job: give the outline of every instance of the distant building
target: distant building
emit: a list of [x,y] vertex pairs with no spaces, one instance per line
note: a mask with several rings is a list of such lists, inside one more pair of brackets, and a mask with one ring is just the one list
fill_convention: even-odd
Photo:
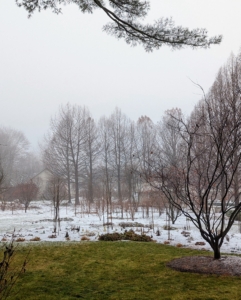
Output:
[[45,169],[36,175],[31,179],[33,183],[34,183],[38,186],[39,190],[38,192],[37,199],[42,199],[46,198],[44,196],[48,187],[48,185],[53,176],[53,173],[49,170],[47,168]]

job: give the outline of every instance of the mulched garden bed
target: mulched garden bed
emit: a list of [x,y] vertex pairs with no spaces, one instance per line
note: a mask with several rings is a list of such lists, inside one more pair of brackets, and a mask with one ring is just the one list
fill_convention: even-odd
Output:
[[206,274],[211,274],[231,276],[241,276],[241,257],[235,256],[222,256],[220,260],[215,260],[210,256],[187,256],[189,257],[184,257],[173,260],[166,264],[169,267],[178,271],[184,272],[188,272]]

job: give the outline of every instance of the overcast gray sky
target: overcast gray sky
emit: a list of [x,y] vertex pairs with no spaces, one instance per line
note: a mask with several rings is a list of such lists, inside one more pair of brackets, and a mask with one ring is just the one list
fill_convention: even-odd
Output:
[[160,120],[165,110],[175,107],[180,107],[185,114],[189,114],[195,105],[201,97],[201,93],[192,83],[190,79],[200,84],[206,92],[212,84],[219,69],[227,60],[231,53],[237,54],[241,45],[241,0],[151,0],[151,10],[148,17],[149,23],[161,17],[172,17],[177,25],[188,26],[189,28],[204,27],[208,29],[210,36],[220,34],[224,35],[223,42],[218,46],[213,46],[209,49],[192,50],[188,49],[172,51],[166,46],[157,51],[147,54],[141,46],[132,48],[123,41],[118,40],[102,31],[102,26],[106,24],[108,20],[102,11],[97,11],[91,15],[81,13],[75,5],[64,6],[62,15],[56,15],[49,11],[34,14],[29,20],[25,10],[17,7],[14,0],[0,0],[0,125],[9,126],[24,132],[35,149],[44,134],[48,131],[50,118],[56,114],[60,105],[68,102],[87,106],[93,117],[97,120],[103,115],[110,115],[115,107],[119,107],[125,114],[133,120],[137,120],[141,115],[147,115],[155,122]]

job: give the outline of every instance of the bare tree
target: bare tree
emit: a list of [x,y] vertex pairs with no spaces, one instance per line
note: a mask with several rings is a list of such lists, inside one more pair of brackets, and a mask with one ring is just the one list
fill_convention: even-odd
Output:
[[37,198],[38,188],[36,184],[30,181],[31,182],[19,184],[15,187],[14,188],[14,195],[15,199],[19,199],[20,203],[24,204],[25,212],[26,213],[31,201],[32,201]]
[[3,171],[4,172],[2,167],[1,164],[1,159],[0,162],[0,197],[3,202],[3,194],[5,190],[4,181],[4,175]]
[[125,166],[125,151],[127,147],[128,139],[128,127],[131,121],[122,113],[120,109],[116,108],[114,112],[110,117],[110,123],[109,121],[110,128],[111,152],[110,150],[111,157],[111,161],[114,172],[114,175],[116,180],[117,194],[117,198],[120,204],[121,208],[121,216],[123,219],[123,186]]
[[142,169],[147,170],[150,162],[153,151],[156,149],[156,129],[154,124],[150,118],[146,116],[142,116],[138,119],[137,123],[137,127],[136,150],[139,159],[139,163],[140,163]]
[[86,122],[86,142],[84,145],[83,151],[84,159],[83,179],[87,184],[86,183],[87,197],[89,203],[93,203],[94,199],[94,177],[96,177],[95,170],[96,165],[99,153],[100,153],[100,142],[98,136],[97,128],[95,122],[93,121],[95,120],[90,117],[88,112],[87,111]]
[[53,175],[51,179],[49,180],[48,185],[46,189],[45,196],[46,199],[51,199],[53,204],[54,210],[54,225],[55,223],[54,229],[54,233],[58,232],[60,229],[60,217],[59,213],[61,201],[65,199],[66,199],[67,193],[66,182],[63,178],[59,177],[61,176]]
[[[177,130],[178,124],[178,120],[182,119],[183,115],[180,109],[174,107],[173,109],[166,111],[162,119],[159,123],[157,127],[158,130],[157,133],[159,150],[161,154],[162,159],[168,164],[173,166],[177,165],[179,160],[181,159],[180,155],[180,150],[182,143],[182,139],[179,132]],[[166,209],[166,213],[171,220],[173,225],[178,217],[182,214],[180,210],[175,206],[166,198],[166,201],[163,203]]]
[[[169,164],[160,158],[154,157],[151,166],[152,173],[147,174],[146,179],[155,187],[162,190],[171,203],[181,210],[184,215],[190,219],[199,230],[203,238],[209,243],[213,250],[215,260],[220,258],[220,251],[224,238],[230,229],[241,209],[241,203],[237,203],[233,187],[234,179],[241,160],[241,153],[240,149],[241,141],[241,103],[239,102],[236,112],[238,122],[234,121],[233,111],[228,102],[224,102],[222,106],[222,110],[215,109],[212,96],[212,91],[200,104],[196,112],[187,123],[182,119],[173,118],[179,123],[177,129],[183,141],[182,148],[180,149],[182,157],[177,164]],[[217,214],[215,207],[218,199],[220,202],[220,213]],[[225,221],[225,217],[230,213],[229,219]]]
[[15,173],[16,183],[24,183],[28,182],[32,178],[43,170],[43,165],[40,159],[40,155],[30,151],[27,151],[18,161],[16,165]]
[[23,133],[17,130],[11,128],[1,127],[0,130],[0,158],[2,170],[3,170],[5,187],[13,186],[23,181],[24,177],[23,178],[24,173],[21,169],[21,165],[22,161],[26,159],[28,152],[29,143]]
[[[110,136],[110,120],[104,117],[103,116],[100,120],[98,125],[101,148],[100,156],[99,159],[99,163],[100,167],[98,171],[97,170],[98,174],[99,181],[103,182],[102,183],[102,196],[104,201],[100,201],[102,202],[102,207],[104,210],[105,206],[104,203],[106,203],[107,211],[107,218],[108,216],[108,212],[110,212],[112,207],[112,199],[114,171],[111,162],[111,156],[112,142]],[[107,222],[109,221],[108,219]]]
[[134,219],[134,213],[137,211],[139,203],[140,197],[139,198],[140,192],[141,179],[139,175],[138,173],[137,175],[138,162],[137,158],[134,154],[136,150],[136,135],[137,131],[136,128],[136,124],[133,122],[131,122],[128,127],[127,132],[127,137],[126,135],[127,140],[124,153],[125,157],[125,168],[124,175],[126,184],[127,196],[128,199],[130,203],[130,209],[132,209],[132,216]]
[[104,30],[108,33],[118,38],[118,39],[123,38],[127,43],[133,45],[142,44],[146,51],[151,51],[154,49],[159,49],[162,45],[166,45],[174,49],[179,49],[188,46],[192,48],[200,47],[202,48],[206,48],[213,44],[219,44],[223,36],[219,36],[208,38],[206,29],[199,29],[199,28],[192,30],[180,26],[176,26],[171,18],[161,18],[152,25],[150,24],[143,25],[141,21],[147,14],[150,7],[150,2],[141,0],[77,0],[79,1],[71,0],[15,0],[18,6],[22,7],[27,10],[30,17],[35,10],[42,11],[40,10],[50,8],[55,13],[61,13],[61,5],[72,3],[76,4],[83,13],[91,13],[96,9],[101,9],[112,22],[104,26]]
[[[237,124],[240,120],[239,119],[240,95],[241,91],[241,53],[239,53],[236,58],[232,53],[226,65],[222,67],[219,71],[217,78],[211,89],[210,95],[212,103],[212,109],[214,109],[218,112],[216,117],[219,119],[219,122],[222,122],[223,115],[223,111],[228,108],[232,113],[232,120],[233,124]],[[236,205],[238,205],[240,198],[239,185],[240,187],[240,166],[236,172],[234,176],[233,188],[235,196]],[[241,150],[237,148],[234,155],[234,159],[237,163],[238,159],[238,154]],[[237,139],[231,135],[229,139]],[[233,134],[240,134],[238,131]]]
[[86,109],[76,105],[72,106],[69,104],[60,108],[59,113],[51,122],[50,135],[48,139],[48,147],[45,151],[45,162],[49,162],[52,169],[51,171],[62,178],[67,178],[68,186],[69,202],[70,200],[70,185],[73,181],[75,188],[75,204],[79,206],[80,170],[84,169],[85,164],[84,157],[84,147],[87,141],[86,130],[86,124],[88,116]]
[[144,180],[142,174],[143,172],[147,173],[150,172],[149,168],[152,157],[153,151],[157,148],[156,133],[156,128],[154,124],[151,119],[147,116],[142,116],[137,120],[136,139],[135,156],[138,162],[138,168],[137,168],[139,175],[139,183],[138,194],[143,196],[146,203],[146,194],[149,193],[149,187],[147,188]]
[[75,204],[77,205],[80,203],[79,198],[79,187],[80,169],[84,167],[83,154],[83,148],[86,143],[87,139],[86,134],[86,109],[79,106],[76,106],[72,108],[70,117],[71,117],[70,141],[69,148],[70,150],[71,162],[73,166],[74,171],[75,191]]
[[[14,190],[20,190],[20,186],[28,183],[31,178],[39,172],[41,168],[41,164],[39,159],[37,155],[29,151],[29,143],[24,134],[21,132],[12,128],[0,127],[0,187],[1,197],[2,201],[9,200],[13,199],[14,195]],[[26,211],[29,204],[28,202],[32,200],[28,199],[28,201],[25,196],[25,200],[23,200],[26,204],[25,209]]]
[[67,185],[68,189],[68,202],[71,203],[71,185],[73,174],[73,170],[70,159],[69,138],[70,138],[68,128],[69,123],[63,125],[63,123],[59,124],[59,120],[53,119],[51,121],[51,131],[50,135],[45,137],[45,144],[41,146],[42,148],[42,153],[43,161],[50,171],[57,176],[62,176],[62,178],[66,178]]

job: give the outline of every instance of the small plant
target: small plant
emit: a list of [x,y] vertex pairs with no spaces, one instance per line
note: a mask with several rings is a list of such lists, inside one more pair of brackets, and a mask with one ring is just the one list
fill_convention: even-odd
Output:
[[169,245],[170,243],[170,241],[164,241],[165,246],[166,245]]
[[14,258],[16,253],[16,249],[13,244],[13,238],[10,244],[8,244],[4,245],[3,258],[3,259],[0,263],[0,299],[7,299],[11,292],[13,287],[20,276],[26,271],[27,259],[29,255],[29,251],[26,257],[19,270],[17,270],[17,268],[12,266],[14,261]]
[[188,242],[189,243],[190,243],[195,239],[191,236],[189,236],[187,240]]
[[54,234],[53,234],[49,236],[47,237],[49,238],[54,238],[58,237]]
[[65,237],[66,241],[69,241],[70,239],[69,233],[67,232],[66,231]]
[[179,243],[175,245],[177,246],[176,247],[180,248],[183,247],[183,244]]
[[121,240],[122,234],[121,234],[117,232],[113,233],[111,233],[103,234],[99,236],[98,240],[103,241],[116,241]]
[[119,222],[119,226],[125,229],[127,227],[143,227],[145,226],[141,223],[135,222],[121,222],[120,224]]
[[181,232],[181,234],[185,237],[189,237],[190,236],[190,232],[184,230],[184,231]]
[[175,230],[178,228],[174,227],[173,227],[165,225],[164,227],[163,225],[163,229],[166,230]]
[[127,231],[127,230],[123,233],[116,233],[118,232],[113,233],[109,233],[100,235],[99,240],[102,241],[111,241],[126,240],[144,242],[149,242],[153,241],[151,237],[144,234],[138,235],[140,234],[137,234],[132,230]]
[[195,245],[197,245],[201,246],[205,245],[205,242],[196,242]]
[[80,226],[73,226],[72,228],[71,226],[71,231],[75,231],[79,232],[80,230]]
[[25,240],[25,238],[20,237],[15,241],[18,242],[24,242]]
[[85,235],[89,237],[95,236],[95,233],[93,232],[87,232]]
[[81,241],[89,241],[90,239],[86,236],[82,236],[81,239]]
[[29,240],[31,241],[40,241],[41,240],[40,237],[35,237],[31,239]]

